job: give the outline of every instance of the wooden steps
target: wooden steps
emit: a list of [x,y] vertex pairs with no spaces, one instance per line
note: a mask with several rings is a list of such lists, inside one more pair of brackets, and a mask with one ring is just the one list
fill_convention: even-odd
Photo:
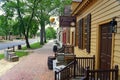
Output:
[[18,61],[19,59],[19,58],[14,51],[14,49],[10,48],[4,51],[6,52],[4,53],[5,57],[6,60],[12,62]]
[[17,56],[12,56],[10,59],[11,62],[14,62],[19,60],[19,57]]

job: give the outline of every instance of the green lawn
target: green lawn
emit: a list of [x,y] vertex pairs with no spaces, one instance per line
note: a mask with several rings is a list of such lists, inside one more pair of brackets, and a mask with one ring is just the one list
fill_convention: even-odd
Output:
[[29,53],[24,51],[15,51],[16,55],[19,57],[27,56]]
[[[41,48],[43,46],[39,44],[41,43],[39,42],[37,42],[29,45],[32,47],[29,49],[34,49]],[[22,50],[27,50],[27,49],[26,45],[25,47],[22,47]]]
[[[29,53],[24,51],[15,51],[16,55],[19,57],[27,56]],[[4,58],[4,54],[0,54],[0,60]]]
[[4,58],[4,54],[0,54],[0,60]]
[[[18,51],[15,51],[16,55],[19,57],[27,56],[29,53],[24,50],[28,50],[27,49],[26,47],[22,47],[22,50]],[[35,42],[37,43],[30,44],[31,48],[31,49],[35,49],[40,48],[43,46],[39,44],[41,43],[40,42]],[[4,54],[0,54],[0,60],[4,58]]]

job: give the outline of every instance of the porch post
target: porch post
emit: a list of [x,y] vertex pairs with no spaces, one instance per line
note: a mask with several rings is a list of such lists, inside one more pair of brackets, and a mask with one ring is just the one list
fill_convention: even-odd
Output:
[[57,74],[56,76],[57,72],[55,70],[55,80],[57,80]]
[[119,68],[118,70],[118,65],[115,65],[115,71],[116,69],[115,74],[115,80],[118,80],[118,72]]
[[76,56],[74,59],[74,74],[73,76],[75,79],[76,75]]

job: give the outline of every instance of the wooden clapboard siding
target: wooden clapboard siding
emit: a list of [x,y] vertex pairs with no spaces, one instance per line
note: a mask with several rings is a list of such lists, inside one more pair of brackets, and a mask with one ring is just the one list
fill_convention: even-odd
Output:
[[113,62],[115,64],[119,64],[120,66],[120,36],[119,32],[120,33],[117,29],[118,32],[116,33],[119,33],[115,35],[115,41],[114,52],[114,56],[113,59],[114,57]]
[[[120,51],[117,51],[115,52],[114,57],[116,57],[116,59],[114,61],[119,61],[119,64],[120,64],[120,61],[119,61],[120,59],[119,59],[120,58]],[[118,58],[118,59],[117,59]]]
[[119,45],[120,47],[120,40],[118,39],[115,40],[115,45]]
[[91,28],[91,32],[92,34],[94,32],[95,34],[96,30],[97,27],[92,28],[94,27]]
[[[90,56],[90,55],[89,55],[86,53],[86,50],[80,50],[78,47],[73,48],[75,49],[74,51],[77,57],[78,56],[78,57],[81,56],[81,57],[84,57],[84,56]],[[92,56],[92,55],[91,56]]]
[[[109,0],[104,3],[102,4],[101,5],[97,10],[93,11],[93,15],[94,13],[93,18],[95,18],[96,20],[97,17],[103,15],[104,17],[103,13],[107,13],[108,15],[109,11],[112,11],[110,10],[116,6],[118,6],[120,4],[116,4],[117,2],[113,0]],[[115,5],[115,6],[114,6],[114,5]]]
[[[112,20],[112,18],[116,16],[120,17],[120,1],[116,0],[96,0],[98,1],[94,3],[88,8],[87,8],[83,11],[81,13],[79,12],[77,16],[77,21],[78,21],[82,18],[86,17],[90,12],[91,14],[91,46],[90,50],[91,48],[91,52],[89,55],[84,48],[84,50],[79,49],[76,45],[75,50],[75,54],[78,56],[90,56],[94,54],[94,55],[98,55],[98,51],[100,51],[96,49],[98,48],[99,50],[98,43],[99,41],[97,35],[99,35],[98,30],[99,25],[103,23],[106,23]],[[114,64],[118,64],[120,67],[120,18],[118,18],[116,19],[118,23],[117,24],[117,33],[115,33],[114,39],[115,39],[113,43],[113,55],[112,59],[113,63],[112,67]]]
[[120,34],[116,34],[115,36],[115,40],[120,40]]

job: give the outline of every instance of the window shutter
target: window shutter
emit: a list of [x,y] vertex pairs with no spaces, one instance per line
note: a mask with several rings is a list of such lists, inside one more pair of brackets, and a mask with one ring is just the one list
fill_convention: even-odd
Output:
[[87,17],[87,39],[86,50],[89,54],[90,52],[90,48],[91,36],[91,14],[88,14]]
[[81,49],[83,49],[83,19],[82,19],[80,20],[79,20],[78,33],[78,47]]
[[76,26],[75,31],[75,46],[79,45],[78,44],[78,26]]

